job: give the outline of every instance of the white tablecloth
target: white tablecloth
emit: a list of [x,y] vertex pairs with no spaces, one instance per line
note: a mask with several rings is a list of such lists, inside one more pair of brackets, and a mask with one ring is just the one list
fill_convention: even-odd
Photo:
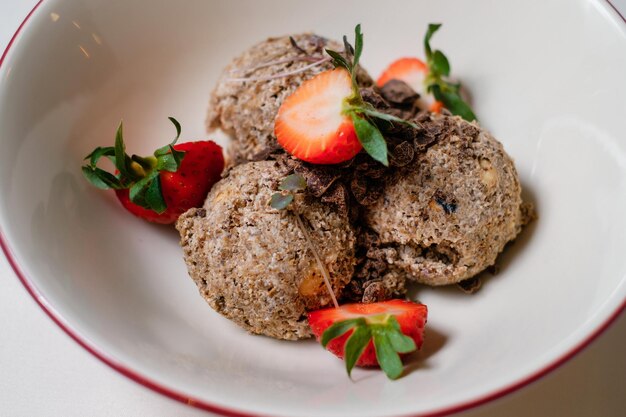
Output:
[[[86,352],[61,331],[32,300],[14,274],[4,257],[0,255],[0,416],[124,417],[129,416],[145,417],[175,416],[179,417],[206,416],[211,414],[190,408],[154,393],[119,375]],[[626,416],[626,313],[620,318],[592,345],[556,371],[516,393],[464,414],[468,417],[585,416]],[[36,2],[32,0],[0,0],[0,52],[2,52],[21,22]],[[626,0],[615,0],[614,4],[626,14]]]

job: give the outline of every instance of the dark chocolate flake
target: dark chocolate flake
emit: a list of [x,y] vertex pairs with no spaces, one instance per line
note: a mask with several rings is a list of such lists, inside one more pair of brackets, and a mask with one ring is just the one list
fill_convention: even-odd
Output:
[[459,282],[457,285],[459,289],[468,294],[472,294],[476,292],[480,289],[482,285],[482,280],[478,277],[473,277]]
[[407,165],[412,162],[415,156],[415,148],[408,141],[404,141],[395,147],[391,152],[390,158],[390,162],[392,166],[402,167]]
[[412,107],[418,98],[420,97],[418,93],[413,90],[406,82],[394,79],[386,83],[381,89],[381,94],[384,99],[393,105],[405,107]]

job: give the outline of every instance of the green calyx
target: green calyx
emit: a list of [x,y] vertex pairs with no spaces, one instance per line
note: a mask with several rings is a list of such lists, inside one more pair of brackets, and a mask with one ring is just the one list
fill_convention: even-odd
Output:
[[[184,157],[184,152],[174,149],[174,145],[180,136],[181,127],[178,121],[172,117],[168,119],[174,124],[177,134],[172,142],[156,150],[152,156],[142,157],[135,155],[129,156],[126,151],[123,135],[123,125],[121,121],[116,133],[115,145],[111,147],[99,147],[84,158],[90,162],[82,167],[82,171],[86,179],[93,185],[101,189],[128,189],[130,201],[144,208],[152,210],[160,214],[166,210],[167,206],[162,194],[161,185],[159,174],[164,171],[171,172],[177,172]],[[113,174],[102,169],[97,166],[102,157],[109,159],[115,166],[118,174]]]
[[450,73],[451,68],[448,59],[442,51],[438,50],[433,51],[430,45],[430,41],[435,32],[441,27],[441,24],[429,24],[427,31],[424,38],[424,47],[429,71],[424,81],[427,91],[433,94],[436,100],[441,101],[447,109],[454,114],[459,116],[468,121],[478,120],[468,103],[463,100],[460,94],[461,83],[452,83],[446,80]]
[[392,123],[400,123],[409,125],[416,128],[415,124],[394,116],[379,112],[370,104],[365,102],[361,96],[356,78],[359,63],[363,48],[363,37],[360,24],[355,27],[355,38],[354,47],[349,43],[346,36],[343,37],[345,56],[336,51],[326,49],[336,68],[344,68],[350,73],[352,81],[352,94],[344,100],[343,113],[351,118],[359,141],[365,150],[372,158],[386,166],[389,166],[387,143],[373,120],[380,120]]
[[399,354],[414,352],[417,348],[415,342],[412,338],[403,334],[397,320],[394,316],[386,314],[355,318],[337,322],[330,326],[323,334],[321,338],[321,343],[324,348],[329,342],[341,336],[350,331],[353,331],[346,341],[344,348],[344,356],[347,372],[350,376],[352,370],[370,342],[373,341],[377,360],[381,368],[390,379],[397,379],[403,373],[403,365]]
[[306,190],[307,185],[306,180],[301,176],[297,174],[292,174],[280,180],[279,189],[280,191],[273,194],[270,199],[270,206],[275,209],[280,210],[284,210],[293,202],[295,193]]

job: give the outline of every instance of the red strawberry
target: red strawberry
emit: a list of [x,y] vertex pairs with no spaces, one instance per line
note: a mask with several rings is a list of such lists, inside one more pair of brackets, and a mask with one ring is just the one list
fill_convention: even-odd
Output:
[[423,333],[427,318],[427,309],[425,305],[403,300],[390,300],[390,301],[367,304],[346,304],[336,308],[330,308],[309,312],[309,324],[316,338],[330,351],[340,358],[345,358],[348,374],[354,365],[363,366],[380,366],[390,378],[395,379],[402,373],[402,364],[399,354],[405,354],[420,348],[423,341]]
[[[211,188],[219,179],[224,166],[224,161],[221,147],[211,141],[188,142],[174,145],[180,133],[180,124],[170,117],[177,129],[178,134],[173,143],[157,150],[154,155],[145,158],[134,155],[130,158],[125,152],[121,123],[118,130],[115,147],[98,148],[85,159],[90,159],[90,164],[83,166],[83,173],[92,184],[103,189],[113,188],[119,200],[126,209],[137,216],[154,223],[169,224],[175,222],[179,216],[190,208],[201,206]],[[97,167],[97,162],[103,156],[109,157],[117,168],[115,176]]]
[[409,85],[412,89],[419,93],[425,107],[434,112],[439,113],[444,104],[435,100],[432,95],[425,91],[424,85],[424,81],[428,72],[428,67],[424,62],[417,58],[404,57],[397,60],[390,64],[377,80],[377,86],[382,87],[388,82],[394,79],[403,81]]
[[280,145],[289,153],[302,160],[317,164],[335,164],[351,159],[362,149],[351,118],[343,113],[344,101],[353,94],[353,87],[350,73],[344,69],[339,68],[334,70],[323,72],[305,82],[291,95],[282,103],[275,120],[275,134]]

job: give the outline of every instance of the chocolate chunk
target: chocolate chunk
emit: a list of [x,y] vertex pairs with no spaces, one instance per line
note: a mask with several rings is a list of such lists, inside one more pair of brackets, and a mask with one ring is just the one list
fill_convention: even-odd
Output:
[[385,101],[383,97],[376,92],[371,88],[361,88],[360,93],[364,101],[372,105],[379,110],[384,110],[390,108],[389,104]]
[[392,166],[402,167],[407,165],[412,162],[415,156],[415,148],[408,141],[404,141],[395,147],[390,153],[390,162]]
[[405,107],[412,107],[416,101],[420,96],[408,84],[403,81],[394,79],[386,83],[381,89],[381,94],[384,99],[393,105]]
[[337,168],[326,166],[316,166],[291,158],[284,158],[283,161],[286,165],[304,178],[307,183],[307,189],[314,197],[320,197],[325,194],[328,190],[341,175]]
[[473,277],[459,282],[457,285],[459,289],[468,294],[472,294],[476,292],[480,289],[482,285],[482,280],[478,277]]
[[336,183],[325,193],[321,197],[322,202],[336,205],[339,211],[344,214],[349,215],[349,204],[350,198],[347,190],[345,186],[340,183]]

